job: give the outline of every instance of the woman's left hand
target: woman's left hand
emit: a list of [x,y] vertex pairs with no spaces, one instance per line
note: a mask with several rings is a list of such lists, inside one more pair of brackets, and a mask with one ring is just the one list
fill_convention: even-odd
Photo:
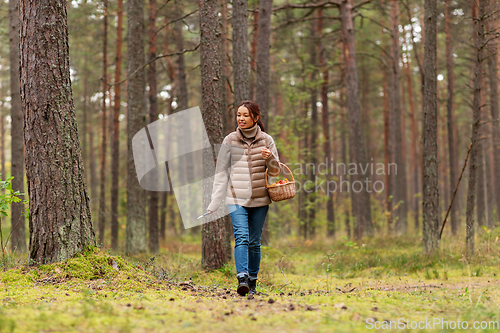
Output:
[[263,158],[266,159],[271,156],[271,151],[267,148],[263,148],[261,149]]

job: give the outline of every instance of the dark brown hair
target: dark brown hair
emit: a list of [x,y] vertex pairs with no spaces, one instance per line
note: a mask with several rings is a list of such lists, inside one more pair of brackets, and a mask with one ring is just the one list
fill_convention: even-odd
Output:
[[246,107],[250,112],[251,117],[254,121],[255,123],[255,119],[259,116],[259,120],[257,122],[263,132],[265,132],[265,129],[263,124],[261,120],[260,109],[260,107],[254,102],[250,100],[245,100],[240,103],[236,109],[236,112],[242,106]]

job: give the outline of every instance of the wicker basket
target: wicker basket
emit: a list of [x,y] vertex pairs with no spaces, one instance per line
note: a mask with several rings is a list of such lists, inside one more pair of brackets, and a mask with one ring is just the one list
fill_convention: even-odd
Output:
[[277,184],[271,187],[269,186],[267,178],[267,173],[268,169],[266,169],[265,174],[266,190],[267,188],[271,200],[275,202],[293,198],[296,194],[296,189],[293,174],[286,164],[280,162],[280,164],[287,168],[290,174],[292,179],[290,182],[283,184]]

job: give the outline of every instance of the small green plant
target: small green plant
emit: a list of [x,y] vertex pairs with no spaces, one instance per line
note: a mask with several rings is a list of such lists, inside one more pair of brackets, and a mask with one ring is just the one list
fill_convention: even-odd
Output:
[[357,243],[354,242],[349,240],[348,237],[344,236],[342,236],[342,240],[343,239],[347,241],[343,244],[347,247],[351,247],[355,249],[359,248],[358,247]]
[[[25,194],[18,191],[13,191],[11,181],[15,177],[11,177],[5,180],[0,180],[0,234],[0,245],[2,249],[2,255],[3,267],[4,271],[6,270],[5,249],[3,242],[2,227],[2,219],[8,216],[8,209],[12,203],[18,203],[23,200],[19,197]],[[5,245],[6,246],[10,237],[10,233]],[[26,199],[23,203],[27,203]],[[29,214],[29,211],[26,212]]]
[[218,269],[223,275],[227,277],[231,277],[235,275],[235,270],[233,265],[227,263],[222,266],[222,267]]

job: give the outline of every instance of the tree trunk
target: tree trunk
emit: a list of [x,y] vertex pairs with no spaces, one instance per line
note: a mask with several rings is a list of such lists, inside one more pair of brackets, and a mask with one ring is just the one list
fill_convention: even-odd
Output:
[[[345,104],[345,100],[343,92],[343,89],[341,89],[341,105],[342,105],[340,113],[341,135],[341,156],[343,165],[347,165],[347,159],[346,138],[346,130],[348,127],[344,114]],[[351,232],[350,219],[350,211],[346,203],[344,203],[344,216],[345,220],[344,221],[346,230],[346,234],[349,240],[352,234]],[[347,193],[349,189],[343,185],[347,185],[347,182],[341,182],[341,192]],[[347,175],[344,171],[343,179],[347,180]],[[337,176],[339,176],[337,173],[336,171]]]
[[89,171],[89,139],[88,125],[89,121],[88,108],[88,75],[87,58],[84,59],[83,74],[82,80],[83,82],[82,111],[83,115],[82,124],[82,133],[80,139],[81,140],[82,158],[84,163],[87,167],[85,170],[85,179],[88,184],[91,178]]
[[[491,174],[489,170],[490,165],[489,160],[489,137],[488,128],[489,122],[484,125],[481,125],[479,131],[479,137],[485,139],[481,141],[481,146],[480,157],[481,165],[478,164],[478,196],[476,200],[478,217],[477,216],[478,226],[482,227],[489,225],[489,221],[487,219],[491,217],[490,207],[491,209],[491,195],[492,189],[488,187],[488,182],[491,182]],[[481,101],[485,103],[486,101],[486,88],[483,75],[481,83]],[[488,121],[485,107],[481,105],[480,113],[481,123]],[[482,200],[478,199],[482,196]],[[478,213],[482,210],[481,214]]]
[[233,0],[233,12],[232,16],[233,32],[233,57],[234,99],[235,112],[238,105],[244,100],[249,99],[249,72],[247,36],[247,0]]
[[227,59],[228,45],[228,37],[227,0],[219,0],[219,3],[221,15],[220,21],[221,27],[221,35],[219,52],[221,65],[221,98],[223,121],[223,136],[226,136],[234,130],[234,121],[230,114],[230,109],[228,99],[231,94],[231,92],[227,83],[229,79],[229,68]]
[[[356,55],[354,31],[352,16],[352,7],[349,0],[342,0],[340,3],[340,14],[344,44],[344,56],[346,76],[347,98],[347,106],[349,122],[349,139],[350,163],[354,163],[357,165],[367,165],[368,161],[366,153],[366,148],[363,137],[359,98],[359,85]],[[367,188],[363,189],[365,182],[366,175],[358,174],[352,176],[351,187],[351,195],[353,211],[356,217],[355,238],[358,239],[362,238],[365,234],[369,236],[373,234],[374,230],[371,219],[370,196]],[[353,191],[356,187],[355,183],[361,184],[362,191]]]
[[403,152],[403,139],[401,128],[401,118],[402,114],[401,105],[400,70],[399,66],[400,56],[399,28],[399,4],[398,0],[391,0],[391,28],[392,32],[391,45],[391,52],[392,58],[390,71],[391,83],[391,115],[390,119],[391,125],[391,132],[394,151],[393,152],[394,160],[397,170],[392,176],[394,187],[394,201],[396,208],[393,216],[395,220],[395,232],[398,234],[405,234],[407,229],[407,187],[406,170]]
[[383,90],[383,113],[384,135],[384,163],[388,169],[385,173],[385,182],[386,186],[385,197],[387,220],[387,235],[393,235],[393,216],[392,197],[394,192],[393,185],[393,178],[389,172],[390,163],[392,163],[392,155],[393,147],[391,136],[391,131],[389,105],[389,95],[387,87],[387,71],[388,69],[385,65],[382,69],[383,73],[382,92]]
[[[394,183],[392,175],[389,173],[390,163],[393,163],[393,153],[394,147],[391,131],[391,116],[390,107],[391,103],[389,91],[387,87],[387,82],[390,83],[388,78],[389,64],[384,61],[382,69],[382,90],[383,96],[382,100],[383,114],[384,149],[384,163],[387,168],[387,170],[384,175],[385,187],[385,209],[387,228],[387,234],[392,236],[394,228],[393,222],[393,207]],[[386,13],[385,4],[385,0],[381,0],[381,13],[380,20],[382,27],[385,27],[385,17]],[[381,40],[384,46],[387,42],[384,35]],[[382,28],[381,32],[385,34],[386,29]]]
[[89,121],[88,131],[89,143],[89,149],[90,153],[89,154],[90,176],[90,191],[91,209],[95,209],[97,194],[97,182],[98,180],[96,172],[96,161],[94,145],[94,136],[95,131],[94,126],[94,109],[92,103],[89,107],[90,111],[88,115]]
[[[485,226],[486,207],[486,203],[485,172],[485,155],[483,143],[480,139],[476,147],[477,161],[476,178],[477,176],[476,189],[476,203],[477,207],[476,212],[476,216],[477,226]],[[481,138],[484,136],[484,126],[479,126],[478,131],[478,137]],[[479,122],[484,122],[483,112],[480,106]],[[482,83],[480,83],[480,87],[482,88]],[[483,101],[481,97],[481,102]]]
[[19,13],[21,25],[20,38],[20,77],[22,105],[24,121],[24,141],[26,149],[26,165],[30,212],[29,218],[30,238],[30,258],[32,263],[43,264],[67,259],[88,247],[96,245],[86,187],[70,80],[67,17],[65,1],[54,1],[41,4],[27,0],[21,0]]
[[419,156],[418,158],[417,148],[418,136],[415,117],[415,110],[413,98],[413,88],[411,76],[410,72],[410,68],[409,55],[404,64],[406,75],[408,90],[407,88],[410,112],[411,129],[412,133],[411,156],[413,162],[412,165],[412,188],[413,186],[412,196],[414,215],[414,229],[415,231],[419,230],[419,198],[417,194],[419,193],[419,171],[418,164]]
[[[489,126],[492,123],[487,123],[484,127],[486,134],[485,146],[484,152],[485,176],[486,197],[487,213],[487,221],[486,226],[491,227],[494,223],[494,217],[493,213],[494,207],[494,197],[493,186],[494,182],[492,170],[492,150],[490,129]],[[481,100],[486,100],[485,96]]]
[[483,162],[478,160],[481,143],[479,139],[480,121],[481,120],[480,109],[482,103],[481,98],[481,91],[484,36],[484,22],[482,18],[483,14],[483,2],[480,0],[478,5],[474,0],[472,2],[472,18],[473,30],[474,52],[474,61],[473,106],[473,120],[471,140],[472,142],[472,148],[470,153],[469,170],[469,186],[467,196],[466,225],[466,254],[469,259],[474,254],[475,240],[474,242],[475,231],[474,208],[476,192],[477,172],[478,164]]
[[[221,74],[220,62],[218,53],[220,33],[218,33],[217,0],[200,0],[200,57],[201,75],[202,83],[201,87],[202,105],[202,115],[204,123],[208,125],[207,130],[208,140],[213,144],[222,143],[222,119],[220,99],[220,78]],[[212,222],[203,224],[202,229],[202,266],[207,269],[217,269],[221,267],[231,259],[231,252],[225,225],[225,219],[221,218]],[[211,191],[209,191],[210,185],[208,181],[204,181],[203,187],[203,202],[205,209],[211,200]],[[216,166],[216,156],[211,152],[204,150],[203,156],[204,164],[212,163]],[[208,179],[211,171],[204,167],[203,173],[204,179]]]
[[102,71],[103,69],[102,84],[103,97],[102,104],[102,143],[100,155],[101,155],[100,168],[100,187],[99,210],[99,241],[101,245],[105,245],[104,238],[105,229],[106,211],[105,193],[106,173],[107,139],[108,130],[107,125],[107,110],[106,105],[107,83],[107,31],[108,9],[108,4],[107,0],[103,0],[104,6],[103,24],[104,28],[103,35],[103,64]]
[[[232,94],[229,88],[228,80],[229,76],[229,68],[227,59],[228,49],[228,39],[227,41],[228,34],[227,5],[226,0],[220,0],[220,5],[219,3],[222,15],[220,19],[221,33],[221,37],[219,47],[219,53],[221,65],[221,102],[223,126],[223,137],[234,131],[235,120],[231,115],[228,101],[228,97]],[[228,239],[230,243],[233,236],[233,232],[232,221],[229,215],[225,217],[226,231]],[[268,231],[267,224],[267,215],[264,230]],[[265,239],[261,241],[265,245]]]
[[[260,29],[258,25],[260,24],[259,19],[259,11],[254,9],[253,18],[253,29],[251,45],[250,54],[250,77],[249,88],[250,94],[248,98],[255,101],[256,79],[257,75],[257,61],[256,63],[257,55],[257,42],[259,38]],[[267,129],[267,118],[265,124],[263,119],[262,119],[265,128]]]
[[[19,6],[19,0],[11,0],[9,3],[9,19],[10,23],[9,36],[10,40],[9,44],[10,48],[9,54],[10,58],[10,80],[11,102],[11,176],[13,176],[12,185],[12,190],[24,193],[24,160],[23,127],[23,116],[21,104],[19,73],[19,14],[18,10]],[[26,253],[26,248],[25,218],[22,214],[24,210],[24,203],[11,203],[11,249],[13,252]],[[2,174],[2,178],[6,178],[6,174]],[[20,198],[24,201],[24,195]]]
[[[224,130],[223,135],[225,136],[234,130],[234,128],[236,121],[235,119],[234,104],[231,108],[230,101],[232,94],[230,83],[230,69],[228,65],[229,50],[228,33],[228,4],[227,0],[221,0],[221,50],[220,54],[221,58],[221,78],[223,86],[221,99],[222,103],[222,110],[224,125]],[[230,223],[231,229],[232,231],[232,223]]]
[[[184,54],[180,54],[177,58],[177,75],[178,91],[176,112],[182,111],[188,109],[188,92],[187,75]],[[191,154],[186,154],[180,157],[183,161],[182,163],[186,166],[185,174],[183,176],[185,177],[184,182],[187,183],[192,183],[194,180],[194,163]],[[179,20],[175,22],[174,28],[176,45],[178,53],[184,49],[184,37],[182,33],[183,22]],[[191,145],[191,140],[190,136],[186,136],[182,138],[185,140],[185,146],[190,147]],[[198,235],[201,228],[197,226],[189,230],[194,234]],[[180,17],[183,13],[180,5],[177,9],[177,15]],[[181,223],[180,225],[180,229],[183,233],[186,230]],[[185,132],[189,132],[187,128],[190,124],[182,124],[186,127]],[[196,216],[191,215],[192,220],[196,219]],[[194,214],[194,209],[189,212]]]
[[[187,78],[184,53],[177,56],[177,73],[176,77],[178,84],[177,107],[177,111],[181,111],[188,108],[188,93]],[[174,23],[174,29],[176,48],[178,52],[182,51],[184,48],[184,37],[182,33],[182,29],[184,24],[180,19]],[[178,9],[177,14],[179,17],[183,15],[182,9]]]
[[[452,44],[450,30],[450,0],[445,0],[445,21],[446,43],[446,59],[447,81],[447,122],[448,138],[450,169],[450,186],[448,190],[450,197],[452,197],[455,189],[458,178],[457,173],[457,168],[458,164],[457,159],[457,147],[453,129],[454,125],[453,123],[454,119],[453,113],[454,91],[454,77],[453,70],[454,66],[453,59]],[[454,203],[450,212],[450,223],[453,236],[457,236],[459,222],[457,217],[458,209],[457,203]]]
[[438,181],[437,131],[437,77],[436,63],[437,43],[436,39],[437,29],[437,15],[436,0],[425,0],[425,41],[424,66],[423,64],[424,76],[423,113],[423,167],[422,171],[423,175],[423,252],[428,253],[435,251],[439,246],[439,223],[438,208],[439,204]]
[[[494,120],[499,118],[498,86],[497,69],[497,55],[496,53],[498,49],[495,43],[491,43],[488,49],[490,53],[487,58],[489,78],[490,106],[491,118],[492,118],[491,129],[494,161],[493,166],[494,177],[496,184],[494,187],[495,194],[494,192],[497,220],[500,220],[500,186],[497,185],[500,181],[500,135],[499,122]],[[492,30],[491,28],[487,30]]]
[[6,179],[5,158],[5,119],[3,106],[3,102],[1,103],[0,116],[0,150],[0,164],[1,179]]
[[[313,166],[312,170],[308,170],[309,181],[313,184],[315,184],[317,168],[317,144],[318,122],[317,91],[316,84],[318,69],[317,40],[316,32],[317,28],[317,24],[316,20],[311,20],[310,31],[309,51],[310,55],[310,64],[313,68],[309,82],[313,85],[310,89],[311,113],[310,139],[309,152],[309,163]],[[313,185],[312,191],[308,195],[309,202],[308,205],[307,219],[310,233],[310,238],[314,238],[316,228],[317,192]]]
[[[439,157],[440,161],[439,165],[441,169],[441,174],[438,179],[441,179],[442,186],[440,189],[440,193],[444,193],[443,197],[443,203],[440,215],[439,216],[440,221],[446,213],[448,207],[451,200],[448,190],[450,186],[449,178],[447,172],[447,147],[446,143],[447,139],[447,134],[445,130],[441,130],[441,139],[437,146],[441,148],[441,156]],[[446,116],[447,110],[443,109],[443,112],[441,112],[441,119],[438,121],[442,124],[445,124],[447,115]],[[441,89],[441,100],[445,100],[444,89]]]
[[[146,200],[144,191],[140,186],[136,174],[135,166],[133,158],[132,141],[133,136],[146,125],[145,116],[144,98],[145,94],[144,88],[145,80],[144,69],[140,69],[145,59],[143,40],[144,34],[144,0],[128,0],[127,5],[128,29],[127,27],[128,36],[127,40],[128,56],[128,68],[127,77],[130,77],[127,86],[127,217],[126,240],[126,253],[130,255],[139,253],[146,252],[146,216],[145,212]],[[137,74],[131,75],[137,70]]]
[[[326,165],[326,180],[328,201],[326,202],[327,212],[327,236],[332,238],[335,234],[335,224],[334,205],[333,196],[334,192],[328,190],[328,185],[331,180],[331,172],[332,168],[331,163],[331,156],[332,158],[329,131],[328,98],[329,70],[328,71],[327,62],[325,56],[325,51],[322,45],[321,39],[320,38],[317,44],[319,56],[319,60],[322,71],[321,91],[322,113],[322,125],[324,140],[323,147]],[[323,29],[323,20],[322,22],[323,11],[321,7],[318,11],[318,18],[317,33],[320,37]]]
[[113,126],[111,148],[111,179],[112,183],[111,188],[111,243],[112,249],[117,250],[118,248],[119,230],[118,218],[119,180],[119,123],[121,96],[121,87],[119,83],[121,79],[122,42],[123,24],[123,0],[118,0],[117,19],[116,55],[115,60],[115,74],[113,122]]
[[[161,205],[160,228],[160,239],[164,240],[166,236],[167,228],[168,224],[175,229],[175,224],[172,204],[170,198],[174,196],[172,191],[163,191],[161,199]],[[174,95],[176,78],[175,68],[174,67],[171,58],[167,56],[166,60],[168,65],[168,74],[172,87],[170,91],[170,97],[167,102],[167,116],[173,114],[172,104]],[[168,16],[165,16],[165,44],[164,46],[165,54],[170,54],[170,42],[172,39],[170,33]],[[168,150],[169,151],[173,148],[169,147]],[[171,144],[171,141],[168,142]]]
[[[156,0],[149,0],[149,58],[151,62],[148,68],[149,92],[149,122],[152,123],[158,120],[157,82],[156,75],[156,64],[152,60],[156,58]],[[148,248],[151,253],[157,253],[159,249],[158,211],[159,193],[155,191],[149,191],[149,207],[148,211],[149,219],[149,229]]]
[[[302,188],[302,196],[301,201],[299,204],[301,209],[299,212],[299,220],[302,227],[302,231],[303,239],[306,240],[310,237],[310,226],[308,216],[307,201],[309,201],[309,195],[310,197],[309,188],[306,187],[307,181],[304,181]],[[302,141],[299,147],[301,154],[299,154],[299,161],[309,160],[310,150],[309,139],[310,127],[309,123],[305,122],[305,126],[301,132]],[[302,105],[302,119],[308,120],[308,113],[309,109],[307,100]],[[309,172],[306,164],[304,169],[305,173],[304,178],[308,178]],[[303,86],[302,91],[306,91],[306,87],[305,82],[306,80],[304,76],[302,88]]]
[[[259,5],[258,26],[253,35],[258,35],[258,39],[254,40],[256,49],[252,49],[252,53],[256,53],[257,64],[256,73],[255,102],[259,105],[261,112],[261,116],[264,127],[268,130],[269,101],[270,79],[270,46],[271,24],[272,0],[261,0]],[[268,214],[263,228],[262,239],[262,245],[268,246],[270,241],[269,226],[269,221]]]

